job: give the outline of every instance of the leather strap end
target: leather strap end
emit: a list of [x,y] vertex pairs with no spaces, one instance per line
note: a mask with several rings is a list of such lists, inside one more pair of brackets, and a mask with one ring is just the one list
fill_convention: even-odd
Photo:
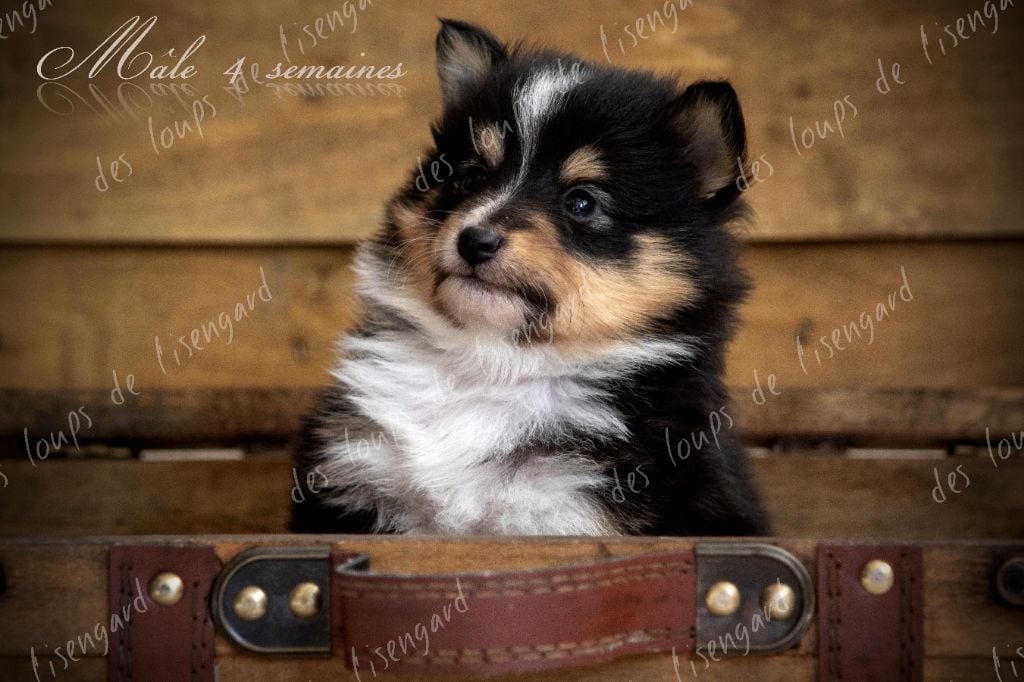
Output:
[[[819,677],[820,681],[869,682],[881,679],[920,682],[923,674],[923,556],[920,546],[880,545],[820,545],[818,549],[818,649]],[[884,562],[882,576],[891,575],[891,580],[861,580],[868,562]]]
[[[109,595],[111,648],[108,655],[108,677],[112,681],[183,682],[213,682],[215,678],[214,663],[214,629],[209,608],[209,594],[220,564],[212,547],[200,545],[143,545],[115,544],[109,549]],[[180,592],[174,604],[160,605],[149,594],[149,582],[160,573],[172,574],[180,581]]]

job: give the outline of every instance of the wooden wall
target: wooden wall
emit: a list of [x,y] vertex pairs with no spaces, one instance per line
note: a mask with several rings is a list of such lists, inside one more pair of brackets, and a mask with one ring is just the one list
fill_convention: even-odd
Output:
[[[90,438],[100,445],[133,446],[155,431],[177,440],[242,442],[245,431],[267,435],[252,400],[210,412],[221,391],[303,391],[326,383],[335,340],[356,315],[349,266],[354,242],[374,232],[382,205],[429,142],[428,123],[439,108],[432,52],[437,15],[481,21],[503,37],[559,46],[601,63],[607,56],[613,64],[679,74],[680,80],[728,77],[740,92],[761,177],[748,194],[757,218],[745,233],[745,264],[757,284],[730,355],[728,379],[757,443],[770,446],[789,433],[855,445],[880,432],[885,442],[940,447],[939,455],[983,444],[986,428],[1002,437],[1024,428],[1024,194],[1024,76],[1019,68],[1024,19],[1011,7],[953,48],[942,27],[980,6],[958,2],[776,2],[768,6],[698,0],[672,18],[668,3],[643,0],[480,2],[375,0],[304,56],[295,54],[302,27],[345,5],[341,2],[187,3],[104,1],[51,6],[0,42],[0,392],[2,451],[26,467],[23,428],[37,438],[58,429],[78,406],[110,417]],[[45,85],[35,71],[40,57],[57,46],[74,46],[79,59],[133,15],[159,17],[142,49],[179,55],[201,34],[207,40],[191,58],[198,75],[176,88],[144,79],[121,84],[107,70],[92,82],[80,72]],[[295,63],[402,65],[406,75],[377,87],[311,96],[254,81],[232,91],[224,72],[242,56],[268,70],[282,58],[282,27]],[[796,337],[808,344],[874,311],[905,283],[912,300],[896,296],[891,315],[832,357],[798,359]],[[271,300],[256,298],[246,317],[179,366],[169,355],[177,339],[229,312],[261,285],[264,276]],[[763,384],[774,373],[784,396],[761,411],[751,400],[755,370]],[[658,10],[667,21],[634,46],[622,30]],[[115,371],[121,383],[132,373],[141,397],[113,407],[109,399]],[[300,410],[289,397],[270,434],[286,438]],[[981,504],[968,523],[948,532],[969,535],[991,508]],[[826,126],[810,146],[801,143],[803,129]],[[922,466],[908,486],[926,485],[932,468]],[[160,143],[160,130],[183,130],[168,148]],[[120,157],[122,182],[111,179],[110,164]],[[109,189],[97,190],[97,157]],[[1013,481],[989,501],[1010,500]],[[44,477],[37,482],[55,497],[57,483]],[[879,92],[880,59],[890,90]],[[825,530],[793,522],[792,532]],[[844,469],[872,466],[844,460]]]
[[[1024,21],[1011,7],[943,57],[936,50],[942,27],[976,7],[962,2],[774,2],[770,10],[741,2],[697,1],[677,14],[676,31],[663,0],[594,0],[586,2],[389,2],[378,0],[347,22],[303,57],[294,49],[305,25],[346,4],[340,1],[188,4],[151,0],[130,3],[105,1],[51,7],[38,16],[38,31],[15,30],[0,51],[0,72],[4,81],[0,216],[5,241],[40,243],[345,243],[373,232],[381,205],[429,141],[427,122],[439,109],[432,51],[437,16],[453,16],[484,23],[503,37],[562,47],[589,59],[621,65],[678,74],[682,80],[728,77],[740,93],[748,120],[752,157],[767,160],[750,199],[759,216],[750,238],[758,241],[1017,236],[1023,205],[1018,182],[1024,169],[1024,142],[1019,123],[1024,113],[1024,75],[1016,65]],[[181,52],[201,33],[207,39],[190,60],[198,72],[188,83],[196,93],[152,94],[149,81],[132,81],[122,105],[108,67],[93,84],[112,105],[109,113],[96,101],[80,71],[43,89],[34,65],[49,49],[65,45],[88,51],[131,15],[159,17],[142,47]],[[266,71],[283,58],[279,34],[283,25],[295,63],[402,65],[401,92],[305,97],[251,83],[248,95],[232,96],[224,72],[242,56]],[[150,143],[149,116],[156,132],[192,115],[191,104],[208,95],[202,137],[192,132],[158,155]],[[134,167],[130,179],[102,194],[94,188],[97,155],[108,164],[122,153]],[[634,47],[622,29],[656,11],[669,20]],[[892,62],[899,62],[901,84],[879,93],[879,59],[891,79]],[[831,131],[805,149],[802,131],[830,121]],[[921,44],[922,24],[933,42],[929,64]],[[846,113],[839,133],[836,101]]]

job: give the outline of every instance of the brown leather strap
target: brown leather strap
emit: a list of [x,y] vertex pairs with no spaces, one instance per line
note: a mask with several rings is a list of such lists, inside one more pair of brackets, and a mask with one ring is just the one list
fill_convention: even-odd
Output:
[[693,647],[696,582],[692,551],[605,561],[580,567],[497,573],[450,575],[376,575],[344,567],[353,555],[335,550],[333,557],[332,599],[335,653],[343,653],[348,667],[367,680],[382,672],[488,674],[536,670],[580,664],[605,662],[625,655]]
[[[208,606],[210,590],[219,565],[212,547],[192,545],[112,545],[109,552],[109,589],[111,648],[108,657],[108,679],[121,682],[214,682],[214,630]],[[179,602],[169,606],[158,605],[148,594],[148,586],[153,577],[162,572],[171,572],[180,577],[185,587]]]
[[[918,681],[922,679],[923,640],[923,604],[922,600],[923,564],[921,548],[912,546],[820,545],[818,549],[818,645],[819,681],[865,682],[881,680]],[[861,583],[862,569],[873,560],[885,561],[893,571],[893,587],[883,594],[872,594]]]

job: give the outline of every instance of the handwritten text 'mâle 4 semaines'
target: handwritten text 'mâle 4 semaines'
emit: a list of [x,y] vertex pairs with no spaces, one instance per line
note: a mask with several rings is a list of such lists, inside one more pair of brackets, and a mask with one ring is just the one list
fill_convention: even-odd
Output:
[[[188,62],[206,41],[205,34],[199,35],[179,54],[173,47],[159,54],[139,49],[140,45],[156,25],[158,19],[155,15],[145,20],[137,15],[124,22],[85,56],[80,58],[72,46],[62,46],[50,50],[39,59],[36,66],[38,76],[47,81],[57,81],[68,77],[80,70],[90,79],[95,78],[111,65],[118,78],[129,81],[148,75],[150,80],[187,80],[197,74],[196,67]],[[263,74],[264,79],[320,79],[329,80],[352,79],[394,79],[405,75],[401,64],[383,67],[369,66],[355,67],[338,65],[330,68],[322,66],[288,66],[278,63],[274,69]],[[240,74],[246,58],[241,56],[225,73],[233,82]]]

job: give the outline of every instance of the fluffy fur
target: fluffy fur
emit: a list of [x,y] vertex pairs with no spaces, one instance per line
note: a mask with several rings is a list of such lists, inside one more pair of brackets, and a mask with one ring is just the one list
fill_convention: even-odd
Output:
[[579,535],[748,535],[768,531],[733,426],[722,381],[724,346],[733,331],[734,309],[748,286],[736,263],[736,242],[726,226],[743,214],[736,181],[745,153],[744,125],[736,95],[726,82],[702,82],[679,91],[674,81],[646,73],[601,67],[561,53],[506,47],[482,28],[444,20],[436,44],[444,111],[433,128],[435,147],[388,207],[386,223],[377,238],[359,248],[356,265],[364,313],[361,325],[341,340],[342,359],[306,428],[297,455],[298,481],[317,480],[317,491],[296,507],[294,528],[304,531]]

